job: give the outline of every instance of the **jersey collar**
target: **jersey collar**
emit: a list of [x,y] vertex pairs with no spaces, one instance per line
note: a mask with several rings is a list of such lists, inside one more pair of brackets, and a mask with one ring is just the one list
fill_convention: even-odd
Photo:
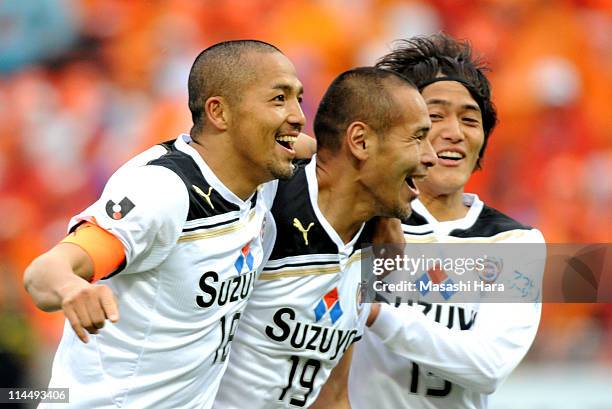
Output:
[[474,225],[480,214],[484,205],[483,203],[476,194],[464,193],[462,197],[463,204],[469,207],[467,214],[462,218],[454,220],[440,222],[432,215],[418,198],[414,200],[411,204],[413,211],[424,217],[428,223],[428,229],[432,229],[435,235],[446,236],[452,231],[456,229],[465,230]]
[[361,226],[357,232],[349,242],[345,244],[339,235],[325,217],[318,206],[318,184],[316,176],[316,154],[315,154],[305,168],[306,178],[308,187],[309,197],[313,209],[318,220],[325,231],[332,240],[337,245],[339,252],[339,254],[348,257],[352,252],[355,243],[363,230],[365,223],[362,223]]
[[251,204],[251,199],[253,198],[254,194],[253,194],[243,201],[221,182],[204,160],[200,154],[191,146],[189,144],[192,140],[189,134],[182,134],[176,139],[175,146],[176,148],[192,157],[195,162],[202,173],[206,181],[226,200],[237,205],[242,209],[243,208],[249,209]]

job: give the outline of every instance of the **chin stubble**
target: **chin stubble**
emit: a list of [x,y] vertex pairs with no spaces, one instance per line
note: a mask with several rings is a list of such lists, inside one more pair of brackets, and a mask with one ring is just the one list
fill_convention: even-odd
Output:
[[268,169],[272,175],[276,179],[285,180],[290,179],[293,175],[296,168],[292,163],[287,166],[282,166],[278,164],[271,163],[268,164]]

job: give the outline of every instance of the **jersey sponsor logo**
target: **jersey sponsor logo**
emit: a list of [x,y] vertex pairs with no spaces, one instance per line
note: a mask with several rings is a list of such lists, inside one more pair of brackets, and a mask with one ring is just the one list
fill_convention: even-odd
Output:
[[253,270],[254,258],[251,253],[250,248],[250,243],[248,243],[241,249],[240,254],[234,264],[239,276],[241,274],[244,266],[246,265],[249,271]]
[[296,229],[302,233],[303,239],[306,246],[310,245],[309,244],[308,237],[308,233],[310,229],[314,226],[314,222],[310,223],[307,228],[304,228],[302,224],[299,219],[295,218],[293,220],[293,225]]
[[417,287],[422,295],[426,295],[433,290],[437,290],[445,300],[450,299],[457,291],[453,289],[454,287],[454,282],[446,273],[443,269],[438,268],[434,268],[425,273],[416,281]]
[[484,261],[484,268],[481,270],[477,270],[480,279],[484,282],[488,284],[494,283],[497,279],[503,269],[503,259],[496,257],[486,257]]
[[106,203],[105,209],[108,216],[115,220],[119,220],[126,216],[135,206],[131,200],[125,197],[118,203],[116,203],[110,200]]
[[254,278],[256,271],[250,271],[249,273],[230,278],[225,280],[218,285],[219,281],[219,273],[212,271],[208,271],[202,275],[199,281],[200,290],[206,294],[196,296],[196,302],[199,307],[206,308],[210,307],[215,303],[220,306],[248,298],[252,290],[254,283]]
[[338,329],[301,322],[296,320],[297,315],[295,310],[289,307],[285,307],[276,311],[273,317],[273,325],[267,325],[265,329],[265,334],[272,340],[283,344],[287,341],[292,348],[300,350],[309,350],[316,351],[323,354],[329,354],[331,360],[335,360],[344,354],[357,334],[357,329]]
[[211,187],[210,186],[207,194],[202,191],[198,186],[194,185],[192,185],[193,190],[200,195],[200,196],[204,198],[208,205],[214,210],[214,206],[210,198],[211,193],[212,195],[213,188]]
[[315,316],[315,322],[319,322],[325,315],[328,311],[332,324],[333,324],[342,316],[343,312],[340,305],[338,292],[337,287],[335,287],[321,298],[314,310]]

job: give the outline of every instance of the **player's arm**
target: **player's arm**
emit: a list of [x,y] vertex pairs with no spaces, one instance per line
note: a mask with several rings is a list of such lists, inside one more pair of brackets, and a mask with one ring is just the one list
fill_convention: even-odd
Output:
[[354,344],[347,350],[338,364],[332,371],[329,378],[323,386],[317,399],[311,407],[311,409],[350,409],[350,405],[348,393],[348,379]]
[[[397,354],[407,358],[446,380],[476,392],[488,394],[493,393],[524,357],[535,337],[540,312],[533,305],[521,304],[516,309],[510,304],[483,304],[477,319],[479,327],[468,331],[452,331],[442,325],[427,318],[419,311],[415,309],[398,311],[393,306],[382,304],[377,319],[369,329],[382,338],[384,345]],[[524,321],[520,322],[514,314],[518,315]]]
[[401,222],[398,218],[375,217],[369,222],[374,224],[374,228],[372,240],[375,247],[376,257],[381,258],[394,258],[397,256],[404,256],[405,240]]
[[41,309],[49,311],[62,309],[77,335],[83,342],[87,342],[87,332],[94,334],[102,327],[106,319],[119,320],[117,305],[109,288],[103,285],[91,285],[88,280],[107,276],[111,273],[134,274],[151,270],[162,262],[178,239],[188,212],[189,201],[186,186],[175,173],[161,166],[141,166],[122,170],[109,180],[99,200],[73,219],[73,231],[63,242],[33,261],[24,274],[24,283],[35,302]]
[[110,289],[103,285],[94,285],[90,283],[96,271],[105,276],[123,262],[124,257],[121,242],[110,234],[94,224],[86,223],[49,251],[35,259],[26,269],[24,275],[24,286],[37,306],[44,311],[54,311],[62,309],[78,337],[84,342],[88,341],[87,333],[96,334],[104,325],[106,319],[116,322],[119,317],[116,302]]
[[372,219],[375,224],[373,240],[375,244],[401,244],[402,249],[403,249],[405,242],[401,221],[396,218],[376,217]]
[[[486,302],[481,304],[473,328],[465,331],[454,331],[428,318],[415,308],[403,306],[399,309],[387,304],[380,304],[376,317],[370,316],[371,325],[369,330],[380,337],[385,345],[395,353],[421,365],[429,371],[449,381],[480,393],[492,394],[524,357],[535,338],[540,318],[541,305],[537,297],[520,303],[506,303]],[[539,271],[544,267],[539,263],[545,258],[539,257],[534,270]]]
[[304,133],[300,133],[296,142],[293,147],[296,153],[296,159],[308,159],[312,157],[316,152],[317,148],[316,139]]

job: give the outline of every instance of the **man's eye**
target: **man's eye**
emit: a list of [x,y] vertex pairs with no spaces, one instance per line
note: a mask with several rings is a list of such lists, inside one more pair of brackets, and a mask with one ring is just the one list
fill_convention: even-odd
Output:
[[443,119],[443,116],[441,114],[433,113],[432,113],[428,116],[430,116],[430,119],[434,120],[438,120]]
[[285,96],[281,94],[282,95],[279,95],[273,98],[274,101],[278,101],[283,102],[285,101]]
[[463,120],[463,121],[469,125],[474,126],[479,125],[480,123],[478,119],[468,117],[464,117]]
[[300,96],[296,99],[299,101],[297,102],[301,104],[303,102],[303,98],[304,97]]
[[418,133],[420,134],[416,134],[414,137],[415,140],[420,143],[426,139],[427,135],[426,133]]

